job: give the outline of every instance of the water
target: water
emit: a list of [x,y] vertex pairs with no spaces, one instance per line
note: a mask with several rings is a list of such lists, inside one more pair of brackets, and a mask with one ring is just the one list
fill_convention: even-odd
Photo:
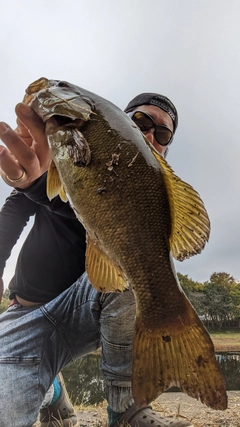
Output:
[[[97,405],[105,399],[103,379],[99,367],[100,359],[101,355],[98,353],[92,353],[82,358],[71,364],[62,371],[66,384],[69,393],[72,401],[74,404]],[[227,390],[240,390],[240,353],[217,353],[216,357],[218,361],[226,383]],[[179,391],[176,387],[170,391]]]
[[104,384],[102,376],[99,368],[100,360],[101,355],[97,353],[92,353],[80,359],[64,368],[62,372],[68,392],[74,405],[80,404],[91,405],[98,404],[103,401],[105,397],[104,388]]
[[232,353],[228,352],[230,353],[218,353],[217,352],[216,357],[220,365],[221,370],[226,383],[227,390],[240,390],[240,353]]

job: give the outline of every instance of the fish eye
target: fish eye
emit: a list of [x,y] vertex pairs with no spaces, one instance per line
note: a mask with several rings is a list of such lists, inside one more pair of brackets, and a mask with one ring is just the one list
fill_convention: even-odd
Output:
[[58,84],[59,87],[69,87],[68,83],[64,81],[60,81]]

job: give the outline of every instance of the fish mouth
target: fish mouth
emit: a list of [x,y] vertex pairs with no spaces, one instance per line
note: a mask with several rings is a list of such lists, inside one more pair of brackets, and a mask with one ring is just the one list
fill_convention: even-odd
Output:
[[58,115],[54,115],[47,119],[48,127],[48,128],[52,127],[53,128],[65,127],[79,129],[83,127],[86,122],[83,120],[78,118],[76,119],[72,119],[72,118],[65,115],[64,116]]

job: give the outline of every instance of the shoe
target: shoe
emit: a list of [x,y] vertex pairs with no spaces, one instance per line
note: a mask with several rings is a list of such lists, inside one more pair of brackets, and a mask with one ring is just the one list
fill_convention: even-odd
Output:
[[77,419],[77,416],[71,403],[65,386],[63,377],[60,372],[57,377],[59,382],[61,386],[61,393],[59,398],[56,402],[49,406],[44,408],[40,409],[39,416],[39,422],[36,426],[43,427],[79,427],[80,425]]
[[150,425],[153,427],[195,427],[190,422],[170,417],[165,418],[160,416],[155,412],[154,412],[150,406],[143,408],[138,408],[134,403],[122,416],[118,421],[113,427],[119,427],[122,425],[127,425],[133,427],[146,427]]

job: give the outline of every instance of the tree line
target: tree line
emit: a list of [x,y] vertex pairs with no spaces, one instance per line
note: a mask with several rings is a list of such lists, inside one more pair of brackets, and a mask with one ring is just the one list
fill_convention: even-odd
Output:
[[221,329],[231,327],[240,327],[240,283],[234,279],[231,275],[225,272],[216,272],[211,275],[209,280],[203,283],[194,281],[186,275],[182,275],[181,273],[177,273],[179,280],[181,286],[197,312],[201,319],[208,328]]
[[[185,293],[194,307],[199,316],[206,326],[208,328],[221,329],[231,327],[236,327],[240,328],[240,282],[236,281],[231,275],[225,272],[215,273],[211,275],[209,280],[203,283],[196,281],[194,281],[186,275],[182,275],[181,273],[177,273],[180,284]],[[0,306],[0,313],[6,310],[9,304],[9,289],[7,288],[3,295],[2,303]]]

